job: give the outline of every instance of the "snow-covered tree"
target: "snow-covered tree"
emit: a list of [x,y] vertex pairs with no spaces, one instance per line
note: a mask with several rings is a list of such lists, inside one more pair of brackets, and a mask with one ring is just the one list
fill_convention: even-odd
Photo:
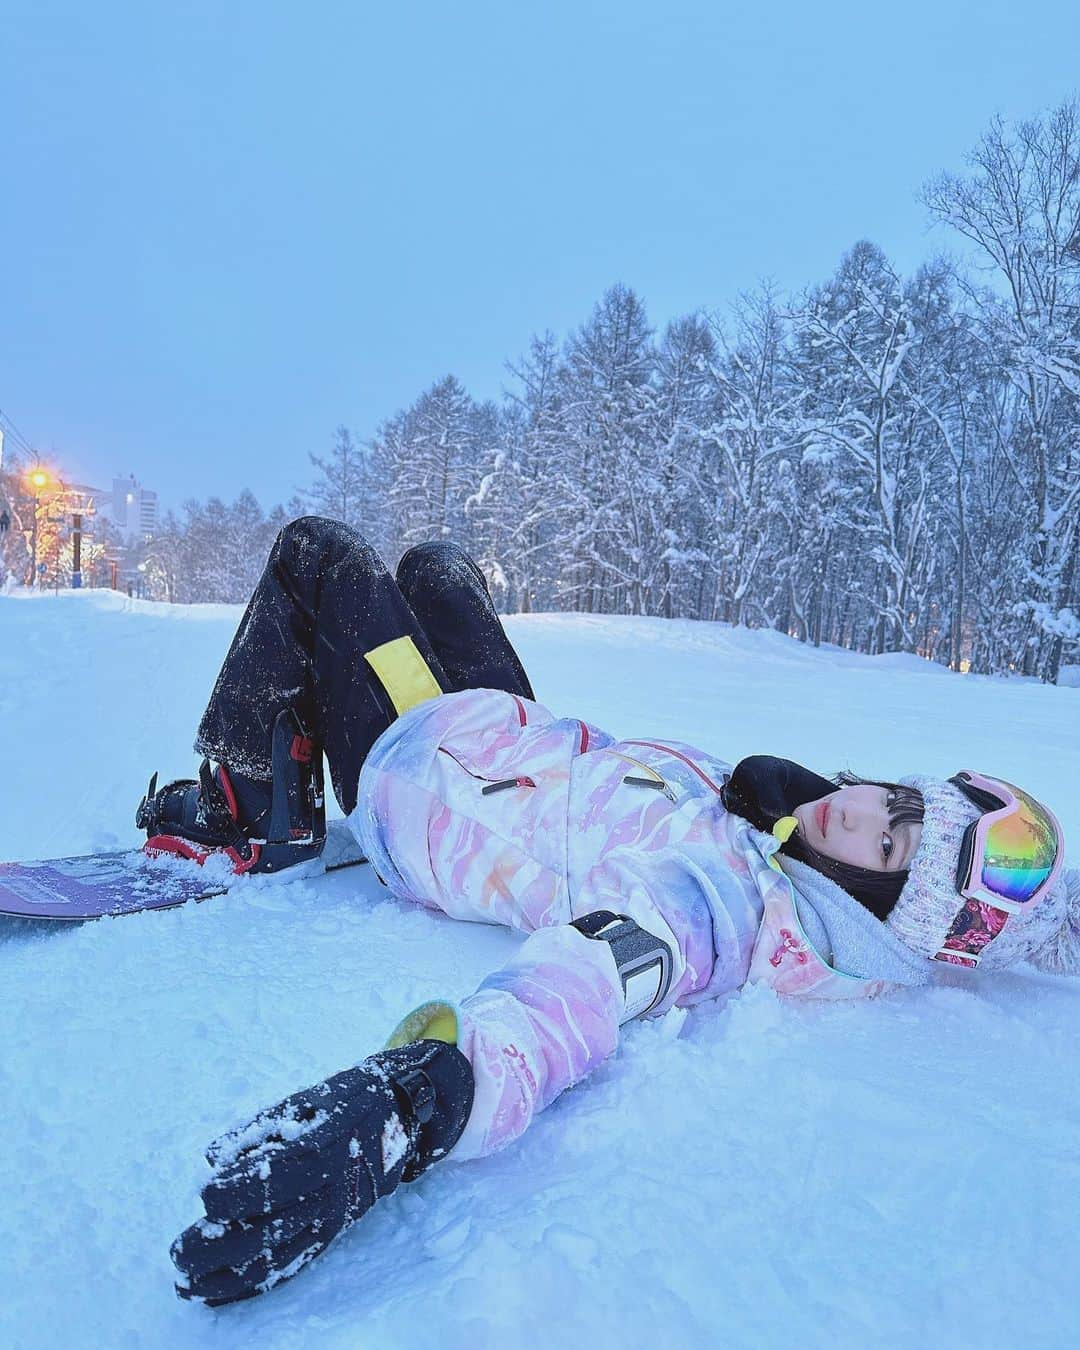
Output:
[[609,288],[590,318],[567,343],[562,391],[567,461],[578,495],[572,511],[575,532],[567,588],[587,611],[610,609],[642,611],[649,573],[647,553],[655,423],[655,391],[651,383],[656,357],[644,305],[634,291],[621,284]]
[[21,584],[27,579],[30,565],[29,532],[29,519],[32,503],[26,494],[22,477],[22,461],[10,446],[5,452],[5,458],[0,474],[0,523],[7,521],[0,533],[0,586]]
[[994,286],[966,288],[985,343],[994,353],[1010,383],[1011,434],[997,445],[1020,489],[1014,500],[1025,521],[1024,593],[1016,602],[1025,615],[1027,633],[1023,643],[1022,669],[1055,680],[1063,655],[1080,650],[1080,614],[1074,604],[1080,547],[1080,451],[1076,429],[1080,415],[1080,104],[1069,100],[1045,116],[1010,127],[998,117],[970,155],[970,175],[939,175],[925,190],[925,199],[936,219],[958,231],[993,270]]
[[311,453],[309,458],[317,473],[314,482],[304,495],[304,507],[313,513],[339,520],[350,525],[359,525],[364,518],[373,487],[369,474],[369,459],[346,426],[338,425],[330,454],[324,457]]

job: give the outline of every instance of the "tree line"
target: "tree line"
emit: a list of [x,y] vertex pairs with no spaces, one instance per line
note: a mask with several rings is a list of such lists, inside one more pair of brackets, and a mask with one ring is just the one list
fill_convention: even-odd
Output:
[[581,327],[564,339],[545,332],[508,368],[511,384],[501,402],[477,401],[449,374],[384,422],[367,444],[340,426],[328,454],[311,457],[311,483],[292,503],[265,516],[249,493],[235,503],[189,503],[151,544],[147,571],[157,595],[176,600],[244,600],[279,524],[300,511],[322,512],[359,527],[392,563],[414,541],[454,537],[477,557],[501,609],[650,614],[768,626],[807,640],[874,653],[899,649],[979,673],[1016,671],[1054,681],[1064,663],[1080,661],[1080,106],[1073,100],[1030,122],[994,121],[971,154],[965,174],[941,174],[925,186],[922,201],[967,257],[939,256],[904,277],[870,241],[854,244],[829,279],[792,297],[760,284],[722,315],[700,311],[653,330],[642,299],[627,285],[611,286]]

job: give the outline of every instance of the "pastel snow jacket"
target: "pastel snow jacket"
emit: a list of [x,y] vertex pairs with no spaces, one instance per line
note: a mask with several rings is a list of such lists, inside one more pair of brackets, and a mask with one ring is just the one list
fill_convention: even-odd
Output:
[[[530,934],[511,961],[457,1006],[433,1002],[410,1015],[391,1038],[394,1045],[427,1033],[453,1038],[472,1063],[477,1088],[474,1109],[455,1156],[474,1156],[493,1151],[523,1133],[533,1115],[615,1050],[623,1004],[622,988],[608,944],[583,936],[569,921],[601,909],[623,914],[666,942],[674,954],[674,978],[657,1013],[732,992],[754,975],[789,993],[815,983],[822,994],[876,993],[883,980],[852,980],[852,989],[830,987],[848,979],[806,959],[806,932],[793,908],[794,885],[774,857],[778,843],[723,807],[719,788],[731,766],[692,746],[649,739],[621,741],[578,719],[557,719],[543,706],[500,691],[471,690],[433,698],[410,709],[379,736],[364,765],[350,824],[377,874],[394,895],[462,919],[503,924]],[[854,945],[872,948],[885,928],[847,897],[838,901],[858,929]],[[817,926],[816,946],[829,941],[828,905],[844,894],[828,882],[828,897],[801,916]],[[909,984],[919,980],[898,957],[885,976]]]

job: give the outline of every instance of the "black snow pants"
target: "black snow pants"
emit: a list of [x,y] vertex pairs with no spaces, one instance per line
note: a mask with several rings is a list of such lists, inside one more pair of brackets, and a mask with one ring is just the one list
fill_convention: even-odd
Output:
[[344,813],[354,809],[360,769],[373,742],[398,714],[400,697],[391,674],[396,671],[430,695],[470,688],[497,688],[533,699],[529,680],[500,623],[480,569],[458,546],[442,541],[413,546],[402,558],[393,578],[375,550],[350,526],[317,516],[293,520],[279,534],[225,659],[197,733],[195,751],[254,779],[271,779],[271,736],[277,714],[290,707],[326,754],[335,795]]

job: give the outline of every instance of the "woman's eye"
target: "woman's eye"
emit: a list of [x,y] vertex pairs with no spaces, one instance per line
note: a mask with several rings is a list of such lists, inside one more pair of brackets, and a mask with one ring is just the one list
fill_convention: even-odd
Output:
[[[885,862],[887,863],[893,851],[894,845],[892,838],[887,832],[882,834],[882,851]],[[891,817],[898,796],[895,790],[887,791],[885,806],[892,825]]]

